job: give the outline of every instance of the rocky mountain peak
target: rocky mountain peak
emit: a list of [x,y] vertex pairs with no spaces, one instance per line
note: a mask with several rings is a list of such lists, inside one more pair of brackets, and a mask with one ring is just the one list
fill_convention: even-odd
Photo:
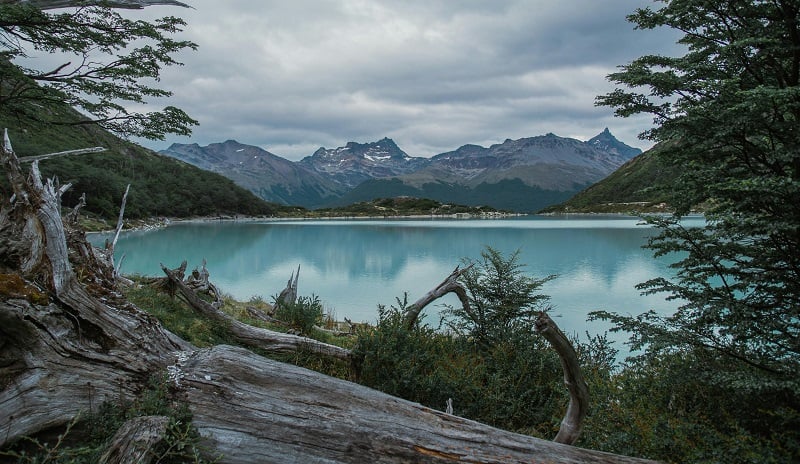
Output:
[[385,137],[377,141],[368,143],[348,142],[345,146],[332,149],[321,147],[312,155],[302,159],[299,163],[311,170],[330,177],[340,184],[351,188],[368,179],[390,177],[410,173],[427,163],[427,159],[411,157],[397,146],[392,139]]
[[600,133],[586,142],[588,144],[598,149],[621,156],[626,159],[630,159],[642,153],[641,149],[632,147],[618,140],[610,131],[607,127]]

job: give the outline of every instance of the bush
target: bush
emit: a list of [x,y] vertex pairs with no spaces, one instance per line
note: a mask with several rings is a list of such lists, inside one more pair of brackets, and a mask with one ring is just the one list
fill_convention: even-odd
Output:
[[287,304],[286,303],[276,304],[275,317],[278,319],[287,323],[294,329],[303,334],[308,335],[312,333],[314,327],[322,323],[323,315],[323,308],[318,296],[312,295],[311,297],[299,296],[296,302]]
[[449,327],[456,332],[473,337],[482,346],[492,346],[514,338],[521,333],[531,332],[538,313],[547,309],[546,304],[550,297],[538,293],[541,286],[556,276],[549,276],[542,279],[536,279],[526,276],[521,269],[525,266],[518,263],[519,250],[506,259],[498,250],[488,247],[482,252],[480,261],[465,261],[465,265],[473,266],[462,275],[462,282],[467,290],[469,303],[469,308],[448,306],[444,312]]
[[544,281],[523,276],[516,261],[517,252],[507,259],[490,247],[483,255],[483,261],[463,278],[474,311],[450,308],[447,312],[449,332],[442,332],[422,323],[424,315],[409,329],[406,319],[407,301],[398,299],[398,306],[379,307],[379,320],[376,328],[360,332],[354,353],[358,381],[366,385],[438,409],[444,409],[448,398],[452,398],[455,414],[505,429],[550,438],[556,434],[567,399],[560,362],[555,352],[532,329],[534,311],[548,298],[535,292]]

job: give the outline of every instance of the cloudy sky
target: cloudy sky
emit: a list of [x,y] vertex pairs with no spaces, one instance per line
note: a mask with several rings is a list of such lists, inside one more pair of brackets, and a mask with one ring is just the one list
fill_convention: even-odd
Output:
[[676,35],[668,31],[635,31],[624,15],[653,2],[646,0],[292,0],[184,0],[195,8],[153,7],[132,14],[149,18],[166,15],[182,16],[189,24],[179,37],[197,42],[199,50],[178,56],[185,66],[165,70],[160,86],[175,92],[171,100],[154,104],[179,106],[200,122],[191,137],[170,137],[167,141],[139,142],[153,149],[163,149],[173,142],[206,144],[234,139],[296,161],[323,146],[333,149],[349,141],[368,142],[389,136],[411,156],[431,156],[469,143],[487,146],[501,141],[549,133],[586,140],[608,127],[623,142],[646,149],[651,144],[637,139],[637,134],[649,127],[650,118],[615,118],[610,108],[593,106],[595,97],[614,89],[604,76],[640,55],[674,51]]

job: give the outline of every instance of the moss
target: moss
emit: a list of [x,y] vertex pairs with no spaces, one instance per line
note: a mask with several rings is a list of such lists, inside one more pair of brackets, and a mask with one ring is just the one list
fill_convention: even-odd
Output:
[[49,303],[49,298],[47,294],[25,280],[19,274],[0,274],[0,295],[10,298],[24,299],[33,304],[41,305],[45,305]]

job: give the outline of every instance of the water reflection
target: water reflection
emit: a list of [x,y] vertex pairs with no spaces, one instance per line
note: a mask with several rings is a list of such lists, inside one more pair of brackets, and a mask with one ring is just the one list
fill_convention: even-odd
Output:
[[[670,312],[675,305],[658,296],[642,297],[634,287],[639,282],[668,273],[667,261],[653,259],[649,251],[641,249],[652,229],[636,225],[636,218],[601,218],[559,219],[537,217],[499,220],[320,221],[297,221],[179,224],[161,230],[123,234],[117,246],[117,255],[126,254],[122,272],[160,275],[159,262],[173,268],[186,258],[191,269],[206,259],[213,280],[225,291],[242,300],[258,295],[268,299],[282,289],[292,271],[301,265],[300,294],[316,294],[339,316],[356,320],[375,321],[377,303],[391,304],[406,291],[412,301],[442,280],[463,258],[476,259],[487,244],[506,254],[519,250],[526,272],[538,278],[555,273],[560,277],[546,285],[544,292],[551,295],[557,321],[566,331],[584,333],[587,311],[604,309],[636,314],[648,309]],[[589,329],[595,333],[605,328],[595,325]],[[103,236],[94,236],[92,241],[103,242]],[[436,323],[435,314],[427,320]],[[444,300],[455,305],[457,299]]]

